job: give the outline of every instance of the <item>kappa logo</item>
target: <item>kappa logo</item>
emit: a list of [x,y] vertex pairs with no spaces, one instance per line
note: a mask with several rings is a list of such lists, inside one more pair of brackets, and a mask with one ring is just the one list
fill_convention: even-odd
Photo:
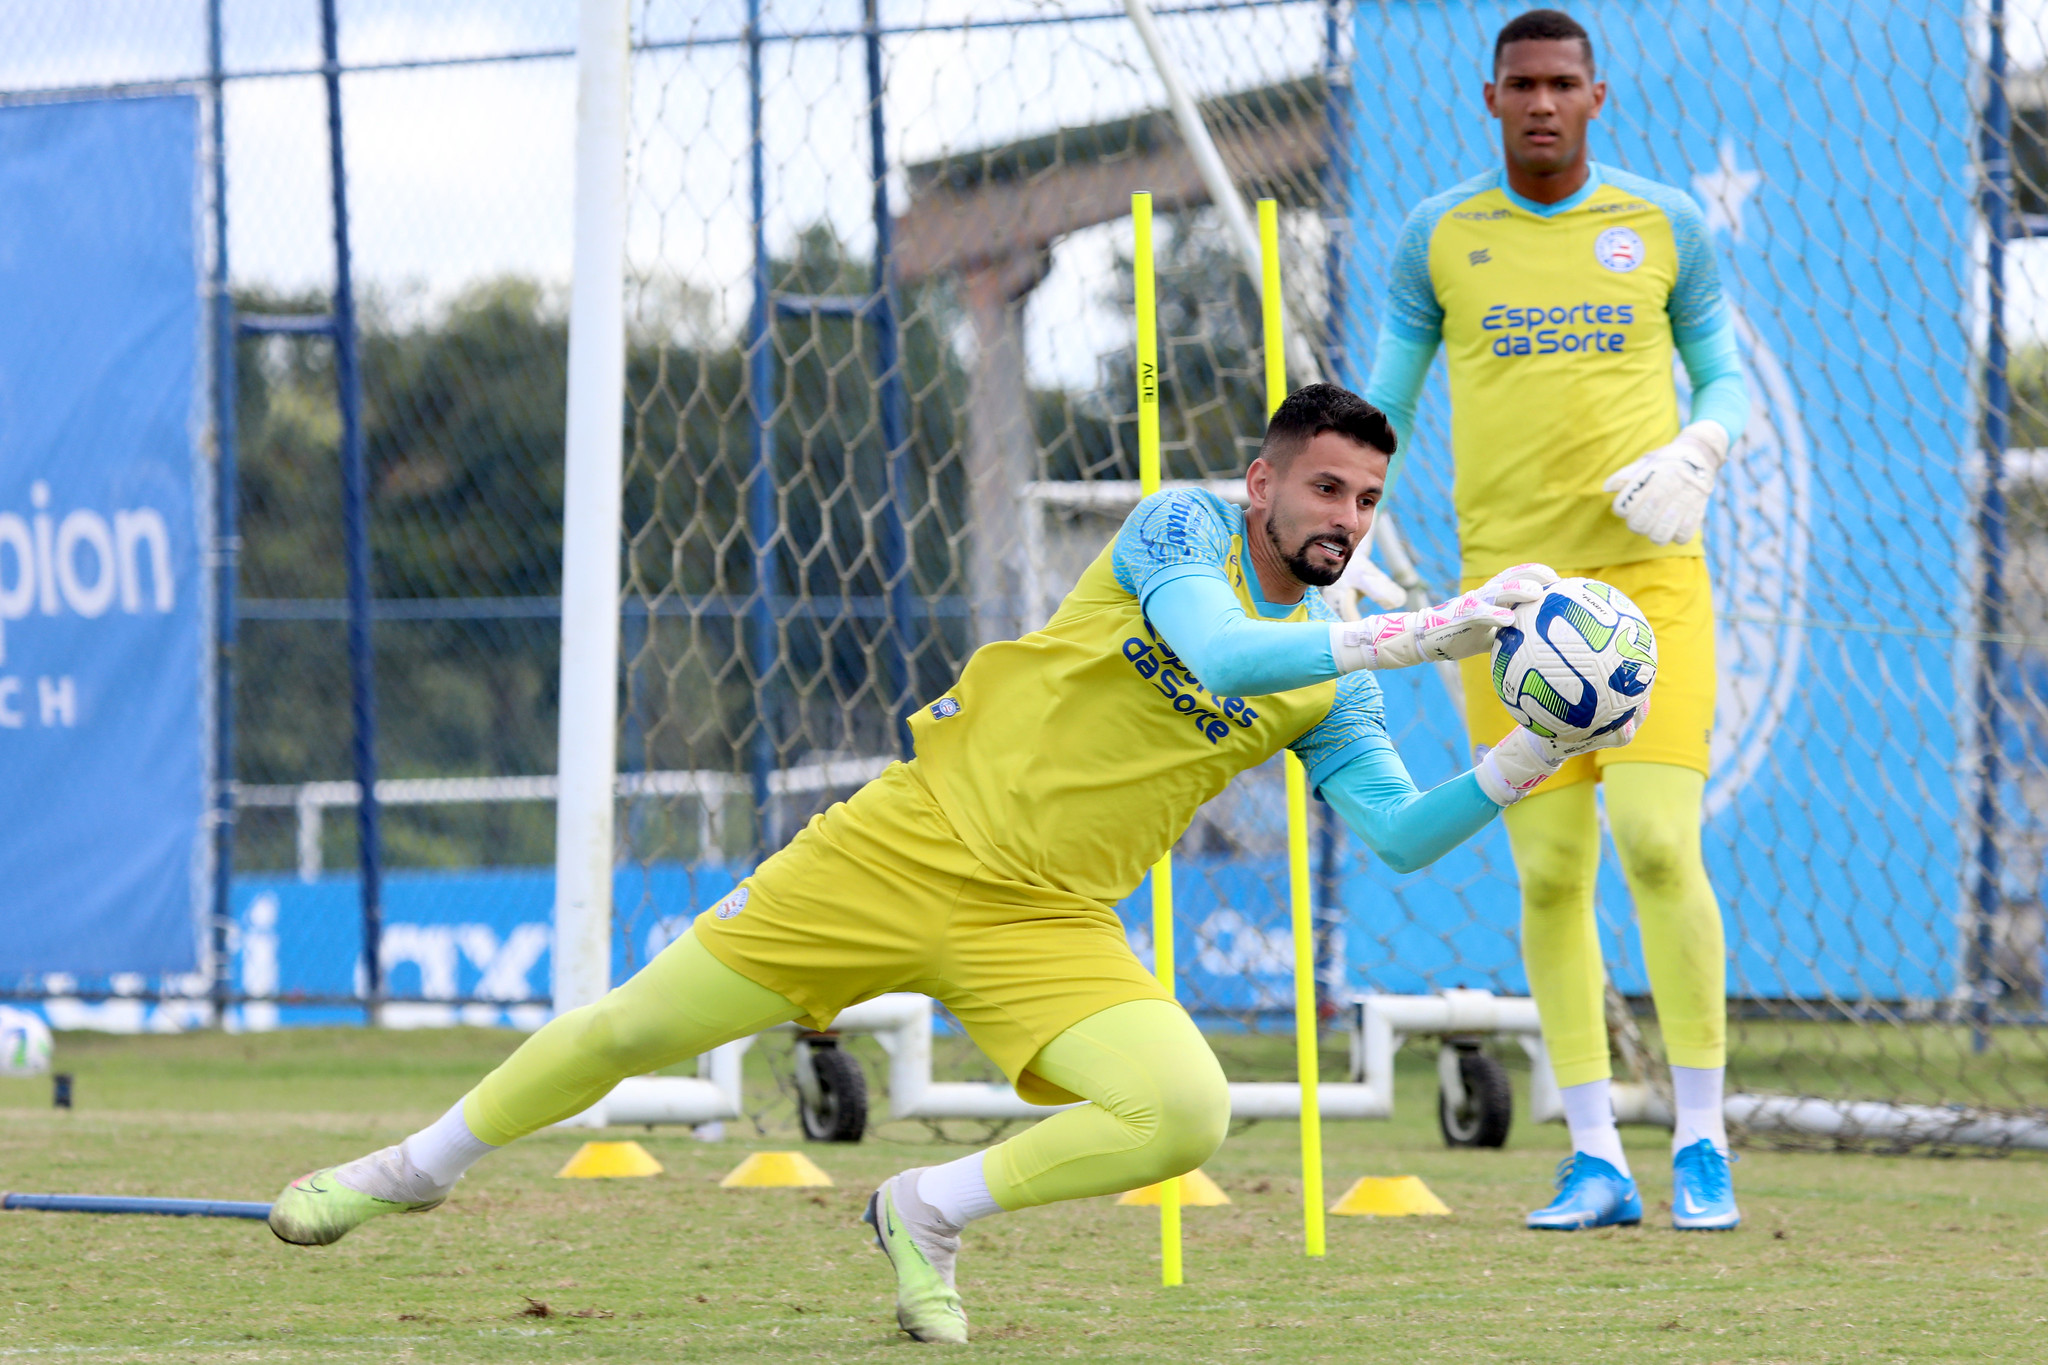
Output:
[[1468,252],[1468,260],[1471,265],[1476,266],[1489,263],[1491,259],[1489,249],[1482,248]]
[[722,921],[734,918],[745,909],[750,899],[750,888],[742,887],[735,890],[714,906],[713,911],[716,918]]
[[1640,267],[1646,251],[1643,240],[1634,229],[1618,225],[1603,230],[1595,240],[1594,253],[1598,261],[1604,268],[1617,273],[1628,273]]
[[930,713],[934,718],[942,720],[958,715],[962,709],[961,705],[955,698],[945,697],[934,703],[928,708]]

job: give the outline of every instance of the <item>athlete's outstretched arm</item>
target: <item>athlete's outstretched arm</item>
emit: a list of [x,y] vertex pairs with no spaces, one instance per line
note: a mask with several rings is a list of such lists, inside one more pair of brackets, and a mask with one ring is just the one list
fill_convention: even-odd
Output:
[[1717,323],[1694,332],[1679,332],[1676,345],[1692,388],[1692,421],[1713,421],[1723,429],[1730,449],[1743,436],[1750,409],[1750,400],[1740,363],[1737,339],[1732,317],[1725,310]]
[[1223,696],[1259,696],[1311,686],[1360,669],[1385,670],[1430,660],[1457,659],[1489,649],[1496,631],[1513,622],[1513,606],[1536,599],[1556,575],[1542,566],[1518,565],[1478,589],[1426,611],[1387,613],[1352,622],[1280,622],[1252,620],[1220,571],[1189,565],[1164,571],[1147,584],[1142,606],[1155,631],[1208,689]]
[[1647,708],[1618,730],[1570,745],[1545,739],[1518,725],[1471,770],[1425,792],[1416,787],[1384,729],[1376,686],[1371,695],[1340,697],[1329,718],[1293,746],[1310,768],[1310,782],[1346,823],[1394,872],[1404,874],[1424,868],[1484,828],[1499,810],[1519,801],[1574,756],[1631,742]]
[[1424,868],[1485,827],[1502,808],[1484,789],[1475,772],[1469,771],[1426,792],[1418,790],[1390,741],[1364,749],[1323,782],[1319,793],[1373,852],[1395,872],[1405,874]]

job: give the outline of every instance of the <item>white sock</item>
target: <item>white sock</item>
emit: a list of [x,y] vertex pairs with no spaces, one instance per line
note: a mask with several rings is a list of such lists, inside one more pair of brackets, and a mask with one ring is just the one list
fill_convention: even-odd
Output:
[[452,1186],[474,1163],[497,1148],[475,1137],[463,1116],[463,1101],[458,1101],[451,1109],[429,1126],[405,1139],[401,1147],[408,1164],[442,1189]]
[[1708,1139],[1724,1156],[1728,1151],[1723,1102],[1725,1067],[1695,1068],[1674,1065],[1670,1068],[1674,1093],[1675,1123],[1673,1142],[1673,1154]]
[[917,1179],[917,1194],[947,1222],[957,1229],[973,1221],[1002,1211],[990,1193],[983,1170],[984,1153],[977,1152],[952,1162],[924,1169]]
[[1560,1092],[1570,1135],[1575,1150],[1606,1161],[1627,1178],[1632,1174],[1623,1151],[1613,1113],[1610,1079],[1604,1079],[1561,1088]]

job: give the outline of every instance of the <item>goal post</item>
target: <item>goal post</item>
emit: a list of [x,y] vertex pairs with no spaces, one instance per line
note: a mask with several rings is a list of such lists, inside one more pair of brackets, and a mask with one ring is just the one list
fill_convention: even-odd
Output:
[[617,729],[625,370],[625,235],[630,32],[628,0],[579,0],[574,268],[569,319],[556,858],[552,1000],[557,1014],[597,1000],[610,987]]

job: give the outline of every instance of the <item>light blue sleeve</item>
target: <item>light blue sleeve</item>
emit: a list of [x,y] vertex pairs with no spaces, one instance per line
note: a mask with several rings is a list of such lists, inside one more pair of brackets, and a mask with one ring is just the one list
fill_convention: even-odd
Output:
[[1429,269],[1429,249],[1433,231],[1460,191],[1423,200],[1407,217],[1396,240],[1393,263],[1388,284],[1382,334],[1390,332],[1417,343],[1426,343],[1433,349],[1440,340],[1444,311],[1435,293]]
[[1390,493],[1410,447],[1419,398],[1439,343],[1434,339],[1421,341],[1383,325],[1376,340],[1373,366],[1364,397],[1389,417],[1397,437],[1397,448],[1386,479],[1386,490]]
[[1296,622],[1256,621],[1250,619],[1225,578],[1186,572],[1173,576],[1161,575],[1140,602],[1154,630],[1207,689],[1220,696],[1262,696],[1323,683],[1336,675],[1328,624],[1320,621]]
[[1717,327],[1681,340],[1677,346],[1692,386],[1691,420],[1713,419],[1728,432],[1731,448],[1743,434],[1751,405],[1740,360],[1732,318],[1725,314]]
[[1682,190],[1624,172],[1602,168],[1611,183],[1656,205],[1664,212],[1672,230],[1678,254],[1678,270],[1666,307],[1675,341],[1693,388],[1692,420],[1715,420],[1728,432],[1731,446],[1743,435],[1750,403],[1739,361],[1731,311],[1726,303],[1711,239],[1698,203]]
[[1468,772],[1424,792],[1419,792],[1383,730],[1378,744],[1363,746],[1319,785],[1321,795],[1360,838],[1396,873],[1406,874],[1424,868],[1486,827],[1501,808],[1485,795],[1473,773]]

